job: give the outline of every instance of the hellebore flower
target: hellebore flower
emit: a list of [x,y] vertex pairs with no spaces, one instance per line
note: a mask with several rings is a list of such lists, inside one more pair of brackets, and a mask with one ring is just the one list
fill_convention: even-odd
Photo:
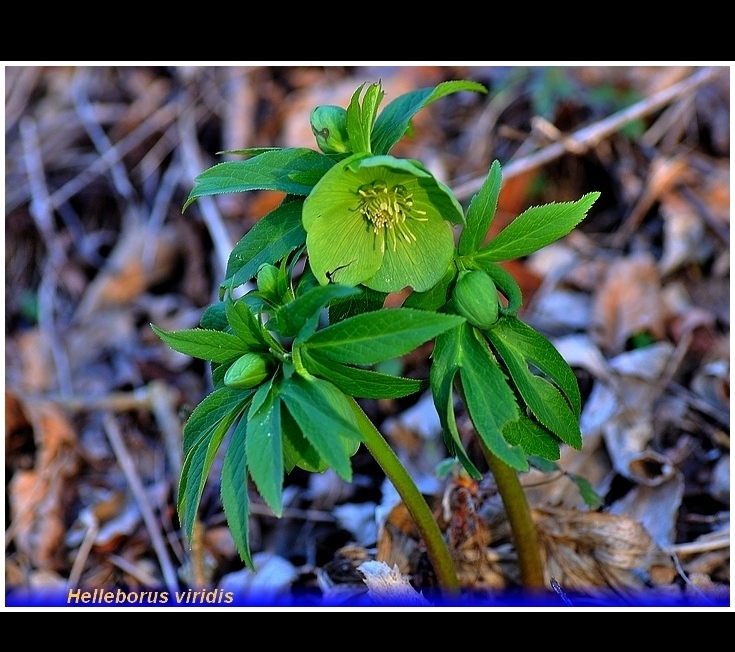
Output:
[[377,291],[392,292],[410,286],[417,291],[425,291],[433,287],[446,271],[454,252],[454,237],[450,222],[463,222],[463,211],[453,194],[417,161],[396,158],[389,155],[375,156],[360,152],[336,164],[320,179],[304,202],[302,218],[307,235],[306,243],[312,271],[320,283],[337,282],[349,285],[362,284]]

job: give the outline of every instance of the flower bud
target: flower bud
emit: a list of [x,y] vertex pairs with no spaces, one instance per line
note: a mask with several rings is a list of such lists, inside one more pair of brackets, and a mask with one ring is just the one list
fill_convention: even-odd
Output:
[[224,378],[224,382],[226,386],[240,389],[246,389],[254,387],[258,385],[266,379],[272,373],[272,359],[266,355],[252,352],[248,352],[243,355],[232,364],[227,371]]
[[499,302],[496,287],[489,275],[482,271],[477,270],[461,272],[452,295],[456,311],[472,325],[482,329],[487,329],[498,320]]
[[319,147],[325,154],[343,154],[351,152],[349,137],[347,130],[347,111],[342,107],[330,105],[322,105],[315,108],[310,115],[311,127]]

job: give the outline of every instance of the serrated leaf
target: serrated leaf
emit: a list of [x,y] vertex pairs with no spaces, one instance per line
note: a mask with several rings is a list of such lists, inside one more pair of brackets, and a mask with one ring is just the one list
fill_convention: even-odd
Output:
[[308,336],[313,332],[317,325],[321,310],[333,300],[359,294],[361,289],[337,284],[330,284],[323,286],[318,286],[308,290],[298,297],[278,309],[274,314],[275,324],[279,333],[285,337]]
[[420,89],[401,95],[387,104],[375,122],[371,138],[372,151],[376,154],[387,154],[408,130],[412,119],[418,111],[444,96],[461,91],[471,91],[483,93],[487,93],[487,89],[479,83],[461,80],[453,80],[441,83],[435,87]]
[[455,315],[435,313],[406,308],[380,310],[355,316],[327,327],[315,333],[303,343],[308,350],[314,350],[334,361],[350,364],[368,365],[404,355],[441,333],[463,322],[463,318]]
[[262,332],[261,326],[257,318],[250,310],[246,302],[241,299],[233,301],[231,297],[227,297],[225,301],[226,314],[228,323],[234,334],[246,343],[250,350],[258,350],[267,349],[267,345]]
[[509,422],[503,429],[503,435],[509,443],[520,446],[527,455],[536,455],[549,460],[557,460],[560,456],[560,451],[558,441],[554,435],[543,427],[522,414],[517,421]]
[[459,237],[458,250],[460,255],[465,255],[480,249],[489,230],[495,215],[502,182],[502,175],[499,162],[495,160],[492,164],[485,180],[479,192],[471,199],[466,218],[466,226]]
[[513,392],[507,383],[505,375],[497,364],[485,342],[477,337],[477,331],[466,323],[461,329],[461,338],[462,362],[460,368],[460,376],[467,409],[479,436],[494,455],[513,468],[522,471],[528,470],[528,464],[524,451],[520,446],[512,445],[503,437],[503,428],[510,422],[517,420],[520,415]]
[[247,472],[247,462],[245,445],[246,435],[246,421],[242,418],[235,428],[224,456],[220,487],[221,497],[226,519],[236,547],[241,558],[250,570],[255,571],[249,543],[249,503]]
[[301,219],[303,200],[298,200],[285,202],[259,220],[234,247],[229,257],[225,277],[221,287],[238,287],[255,277],[262,264],[274,264],[305,243],[306,235]]
[[566,397],[575,415],[579,417],[581,410],[581,397],[577,379],[569,365],[549,340],[519,319],[510,316],[496,322],[492,329],[493,333],[491,340],[499,338],[517,350],[526,360],[532,364],[556,384]]
[[312,374],[327,380],[333,384],[341,391],[350,396],[358,398],[386,399],[393,398],[399,398],[413,394],[426,387],[427,381],[418,380],[395,376],[370,370],[353,367],[332,361],[314,352],[310,353],[306,350],[303,355],[303,362],[307,370]]
[[183,208],[184,211],[195,199],[205,196],[254,190],[273,190],[295,195],[307,195],[320,178],[335,163],[331,158],[308,148],[286,148],[265,151],[245,161],[229,161],[217,164],[206,170],[195,178],[195,184]]
[[330,303],[328,311],[329,319],[329,323],[333,324],[356,315],[381,309],[383,307],[387,293],[377,291],[363,286],[360,294],[347,297],[343,299],[338,299]]
[[199,326],[204,329],[212,330],[225,331],[229,325],[227,319],[225,306],[223,302],[219,301],[212,304],[206,308],[201,317],[199,322]]
[[538,421],[550,430],[563,441],[577,450],[581,449],[582,441],[578,418],[573,412],[566,400],[555,386],[545,379],[532,373],[528,366],[522,350],[518,348],[514,341],[499,336],[499,332],[492,328],[487,332],[487,336],[502,360],[522,398]]
[[304,436],[298,424],[290,413],[286,404],[281,401],[281,414],[283,441],[284,463],[285,472],[289,473],[296,467],[300,468],[312,473],[320,473],[329,468],[329,464],[323,459],[314,447]]
[[492,261],[510,260],[532,253],[565,236],[584,219],[588,211],[600,195],[600,192],[591,192],[574,202],[553,203],[529,208],[516,218],[484,247],[470,257],[474,260],[486,259]]
[[[356,451],[362,438],[347,398],[329,382],[316,378],[306,379],[294,374],[291,378],[284,381],[282,386],[281,397],[306,439],[311,443],[322,458],[346,481],[350,481],[352,477],[350,458]],[[351,454],[344,446],[345,438],[355,443]]]
[[245,390],[228,387],[223,387],[213,391],[200,402],[192,412],[184,425],[183,432],[183,450],[185,458],[190,451],[204,437],[223,419],[231,412],[240,406],[244,406],[251,398],[255,390]]
[[172,331],[165,331],[151,324],[151,328],[168,346],[177,351],[196,358],[217,362],[225,362],[241,355],[249,350],[248,346],[239,338],[232,334],[215,330],[201,329],[191,329]]
[[465,470],[475,479],[481,479],[482,475],[469,458],[464,448],[456,423],[453,387],[455,377],[461,365],[462,360],[461,343],[461,327],[457,327],[437,336],[432,357],[432,363],[430,373],[430,381],[434,403],[442,426],[443,438],[449,454],[459,460]]
[[278,394],[278,385],[269,383],[259,388],[247,413],[247,436],[245,441],[248,470],[262,498],[278,517],[282,515],[283,465],[283,452],[280,410],[281,404]]
[[223,440],[229,429],[242,412],[245,406],[238,408],[234,409],[218,422],[189,451],[184,461],[179,489],[178,509],[180,520],[185,526],[187,537],[191,542],[193,527],[204,487],[216,454]]

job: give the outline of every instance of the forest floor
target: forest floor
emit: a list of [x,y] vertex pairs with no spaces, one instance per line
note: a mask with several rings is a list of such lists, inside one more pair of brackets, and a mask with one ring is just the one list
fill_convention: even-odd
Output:
[[[620,606],[665,603],[723,606],[730,603],[730,443],[729,362],[730,68],[686,66],[301,66],[6,66],[5,71],[5,361],[6,605],[42,604],[45,593],[100,589],[125,592],[206,590],[219,601],[230,590],[247,602],[287,606],[349,605],[366,598],[365,561],[383,561],[419,592],[430,594],[436,580],[410,520],[380,468],[364,448],[353,457],[354,482],[347,484],[334,473],[287,475],[283,515],[279,520],[252,490],[251,544],[258,572],[245,571],[224,518],[216,471],[209,477],[191,547],[181,531],[175,507],[185,418],[212,388],[206,365],[169,350],[151,331],[151,322],[169,330],[194,327],[216,295],[232,246],[284,196],[267,190],[220,196],[182,208],[198,174],[225,158],[217,152],[253,147],[317,147],[308,122],[311,108],[325,104],[347,105],[357,86],[381,79],[387,102],[404,92],[458,78],[481,82],[490,92],[451,94],[420,112],[395,154],[420,160],[467,205],[496,158],[503,165],[503,187],[491,236],[532,204],[575,200],[591,190],[602,193],[587,219],[568,236],[539,252],[507,264],[526,298],[519,317],[551,339],[577,375],[583,398],[581,452],[565,448],[555,470],[521,475],[540,539],[552,606],[595,605],[602,595]],[[446,455],[430,392],[410,399],[363,401],[363,407],[399,455],[432,506],[451,546],[466,600],[500,605],[519,582],[514,546],[501,503],[461,405],[456,416],[470,455],[485,474],[481,481],[435,471]],[[427,378],[430,345],[401,361],[403,374]],[[588,481],[601,503],[592,507],[583,500],[579,479]]]

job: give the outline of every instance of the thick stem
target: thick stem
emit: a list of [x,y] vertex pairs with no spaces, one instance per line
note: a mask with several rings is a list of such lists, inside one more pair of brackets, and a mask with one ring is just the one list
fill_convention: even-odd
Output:
[[357,419],[359,429],[363,433],[365,445],[386,474],[398,492],[412,517],[426,545],[428,554],[440,585],[446,592],[457,593],[460,587],[455,568],[448,548],[437,523],[429,507],[412,479],[392,449],[372,422],[356,402],[352,399],[352,407]]
[[517,553],[523,587],[531,591],[537,591],[546,587],[537,534],[526,497],[516,471],[501,460],[490,451],[482,440],[477,437],[495,480],[507,514]]

